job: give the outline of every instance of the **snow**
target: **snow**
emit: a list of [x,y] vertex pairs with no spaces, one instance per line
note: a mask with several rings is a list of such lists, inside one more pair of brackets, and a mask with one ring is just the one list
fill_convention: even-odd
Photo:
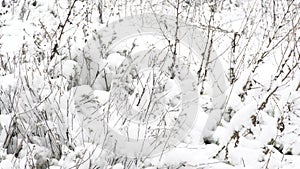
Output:
[[125,57],[121,55],[118,53],[113,53],[109,55],[106,60],[107,64],[112,67],[113,70],[115,70],[121,65],[125,58]]
[[5,159],[1,161],[0,168],[3,169],[13,169],[14,167],[15,166],[11,163],[10,158],[6,159]]
[[105,104],[109,99],[109,97],[110,93],[106,91],[98,90],[94,90],[93,93],[93,95],[97,97],[97,102],[98,100],[100,104]]
[[8,74],[4,76],[2,76],[0,77],[1,85],[0,83],[0,88],[5,91],[13,88],[17,85],[17,80],[13,74]]
[[[62,27],[68,14],[71,1],[40,1],[12,1],[2,0],[0,9],[0,169],[18,168],[22,169],[31,168],[97,168],[116,169],[143,168],[147,169],[170,168],[212,168],[216,169],[233,168],[300,168],[300,79],[298,42],[299,34],[294,18],[299,18],[299,1],[294,1],[289,13],[284,14],[289,2],[274,1],[275,6],[271,3],[253,0],[245,2],[237,0],[212,3],[193,1],[182,1],[182,18],[208,32],[207,28],[212,29],[213,47],[217,57],[209,60],[213,70],[208,70],[216,76],[209,75],[203,84],[204,92],[198,99],[198,112],[190,131],[186,131],[187,136],[162,155],[133,159],[116,155],[119,150],[108,151],[103,144],[99,144],[99,135],[108,133],[104,129],[118,128],[115,132],[122,134],[129,132],[128,138],[144,138],[150,135],[147,128],[159,128],[156,121],[160,114],[160,110],[151,112],[151,120],[142,126],[138,123],[145,107],[137,105],[137,95],[146,90],[140,105],[148,105],[152,89],[159,91],[159,86],[166,88],[157,96],[165,96],[158,102],[169,106],[156,106],[171,108],[193,102],[183,102],[182,98],[189,98],[190,91],[183,93],[182,84],[192,86],[191,79],[179,83],[163,75],[161,81],[156,84],[144,84],[154,79],[153,69],[146,68],[152,63],[143,63],[141,58],[138,62],[140,80],[134,80],[135,73],[129,75],[121,88],[116,82],[125,66],[140,55],[156,59],[164,55],[172,55],[166,45],[173,45],[173,40],[167,41],[162,35],[158,36],[154,33],[127,35],[121,38],[114,37],[123,27],[105,32],[97,31],[101,28],[106,28],[109,22],[122,20],[125,16],[156,11],[162,14],[176,14],[171,1],[167,3],[163,0],[145,2],[135,1],[118,1],[114,3],[110,1],[77,1],[64,28]],[[196,77],[202,54],[189,49],[189,45],[182,42],[178,47],[178,55],[184,64],[177,67],[179,78],[184,80],[187,66],[193,71],[192,75]],[[119,87],[128,93],[132,87],[135,95],[127,93],[128,98],[121,98],[113,104],[114,89]],[[111,113],[110,106],[121,107],[122,101],[128,101],[133,111],[121,110]],[[165,128],[170,127],[175,118],[180,117],[175,112],[164,116]],[[120,120],[124,114],[132,118],[130,123],[121,124]],[[234,69],[235,81],[230,85],[230,68]],[[125,147],[124,150],[135,151],[139,145],[130,144],[134,147]],[[59,44],[54,59],[50,60],[56,43]],[[100,8],[102,8],[104,23],[100,23]],[[100,120],[112,118],[107,125]],[[123,50],[132,48],[133,43],[137,45],[131,52]],[[188,35],[181,34],[180,43]],[[214,11],[213,19],[210,24],[211,11]],[[264,108],[259,108],[264,102],[268,102]],[[166,22],[161,28],[168,30]],[[214,63],[217,59],[223,67]],[[166,67],[156,70],[157,74]],[[106,37],[102,37],[106,33],[112,33]],[[226,74],[223,81],[219,77]],[[186,64],[185,59],[190,62],[194,64]],[[270,52],[265,57],[263,52]],[[202,86],[195,86],[199,91]],[[285,36],[290,29],[292,33]],[[193,46],[199,41],[194,41]],[[263,60],[258,62],[263,55]],[[158,51],[148,52],[154,49]]]
[[[110,168],[112,169],[123,169],[125,167],[123,165],[119,163],[120,164],[117,164]],[[107,168],[109,169],[110,167]]]
[[7,132],[6,132],[9,128],[12,117],[10,114],[3,114],[1,115],[0,116],[0,133],[1,131],[0,135],[0,139],[1,143],[4,143],[6,136],[7,136]]

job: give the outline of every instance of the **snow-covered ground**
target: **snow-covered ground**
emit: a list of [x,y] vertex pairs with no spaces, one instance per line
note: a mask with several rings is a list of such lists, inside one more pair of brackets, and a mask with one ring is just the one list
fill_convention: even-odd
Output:
[[[16,1],[2,0],[0,7],[0,168],[6,169],[11,168],[103,168],[107,169],[138,168],[152,169],[161,168],[179,169],[210,168],[299,168],[300,164],[300,39],[300,2],[296,0],[292,1],[277,0],[257,1],[253,0],[247,1],[230,0],[223,1],[157,0],[153,1],[123,0],[118,1],[40,0],[22,0]],[[185,118],[177,113],[182,111],[187,113],[187,128],[181,127],[180,142],[165,150],[163,143],[157,145],[161,151],[156,155],[135,154],[142,141],[136,141],[136,146],[122,137],[118,140],[126,146],[105,140],[104,134],[108,126],[115,129],[115,138],[123,134],[131,138],[155,138],[154,133],[147,133],[149,126],[158,129],[158,133],[175,124],[177,119]],[[189,32],[178,37],[176,42],[173,35],[177,28],[169,25],[167,20],[162,21],[162,28],[157,30],[167,33],[159,35],[139,32],[119,26],[127,22],[123,19],[130,16],[142,16],[146,13],[154,13],[168,15],[180,21],[185,31],[185,25],[192,25],[203,31],[204,39],[199,34],[189,39]],[[161,56],[173,56],[175,48],[178,56],[175,68],[169,71],[164,64],[170,62],[162,60]],[[164,109],[172,109],[164,115],[164,129],[160,130],[161,115]],[[154,69],[143,68],[148,64],[162,64]],[[148,108],[140,105],[149,105],[153,107],[149,116]],[[140,60],[140,55],[147,56],[152,59]],[[131,120],[122,122],[118,119],[124,119],[124,115]],[[205,51],[202,55],[195,46]],[[102,122],[104,118],[109,120],[107,125]],[[179,76],[169,79],[172,73]],[[132,112],[121,108],[132,108]],[[193,78],[197,78],[198,83],[194,83]],[[186,102],[196,96],[196,100]],[[220,75],[224,75],[222,82]]]

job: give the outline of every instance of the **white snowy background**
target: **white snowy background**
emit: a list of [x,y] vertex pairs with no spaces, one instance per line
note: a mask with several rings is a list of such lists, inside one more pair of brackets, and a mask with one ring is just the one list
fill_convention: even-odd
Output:
[[[78,58],[89,39],[97,36],[97,30],[114,20],[128,16],[152,12],[163,14],[176,15],[177,0],[142,1],[134,0],[93,1],[67,0],[0,0],[0,168],[49,168],[53,169],[64,168],[104,168],[108,169],[137,168],[155,169],[160,168],[180,169],[209,168],[300,168],[300,44],[300,1],[293,0],[240,1],[236,0],[214,1],[205,1],[179,0],[180,17],[208,32],[210,38],[213,42],[213,47],[222,62],[229,86],[226,92],[227,97],[220,123],[209,139],[203,139],[201,134],[208,115],[206,110],[212,108],[209,102],[210,95],[209,86],[205,86],[201,101],[198,119],[189,136],[179,145],[161,157],[136,159],[132,160],[104,153],[101,147],[81,132],[80,117],[74,103],[80,102],[81,98],[88,98],[91,104],[103,105],[107,100],[110,94],[106,91],[103,79],[97,82],[98,86],[80,85],[80,75],[81,69]],[[113,53],[102,59],[101,64],[105,66],[106,73],[112,77],[123,56]],[[83,107],[79,113],[87,113]]]

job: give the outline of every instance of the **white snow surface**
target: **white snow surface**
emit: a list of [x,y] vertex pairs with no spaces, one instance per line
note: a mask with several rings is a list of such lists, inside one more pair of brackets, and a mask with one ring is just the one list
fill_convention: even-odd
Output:
[[[82,121],[84,117],[94,118],[92,110],[99,105],[99,112],[104,111],[104,107],[110,98],[109,88],[116,72],[126,57],[119,53],[111,53],[101,59],[99,76],[90,84],[80,84],[81,68],[77,58],[84,55],[85,41],[97,37],[96,30],[111,20],[116,20],[120,17],[138,13],[140,1],[125,1],[132,6],[128,7],[121,2],[102,1],[104,23],[100,23],[98,1],[77,1],[60,38],[61,26],[68,15],[68,8],[72,2],[67,0],[57,1],[52,0],[16,1],[2,0],[0,10],[0,169],[19,168],[48,168],[52,169],[69,168],[104,168],[108,169],[139,168],[151,169],[176,168],[194,169],[199,168],[229,169],[234,168],[300,168],[300,83],[299,56],[299,43],[291,50],[293,39],[299,39],[299,23],[294,35],[280,41],[293,25],[285,19],[279,22],[288,6],[288,2],[276,1],[281,3],[276,6],[277,19],[274,26],[270,23],[273,19],[271,13],[263,14],[261,7],[269,5],[263,2],[249,1],[225,1],[217,6],[214,20],[215,30],[213,48],[220,57],[227,75],[230,76],[230,68],[234,67],[237,79],[230,86],[226,92],[227,100],[222,110],[217,110],[223,113],[222,119],[215,119],[218,124],[205,125],[207,118],[215,118],[208,113],[212,106],[210,94],[213,92],[208,84],[204,82],[204,88],[208,88],[200,98],[199,113],[194,126],[190,133],[179,145],[157,157],[132,160],[113,156],[87,136]],[[200,26],[207,25],[213,3],[203,3],[194,14],[194,23],[201,22]],[[173,13],[172,6],[160,1],[150,1],[158,12]],[[290,19],[299,17],[300,4],[297,0],[290,8],[295,11],[287,14]],[[236,54],[231,52],[234,32],[244,34],[239,37]],[[252,72],[256,65],[255,58],[261,56],[263,50],[269,52],[265,60]],[[206,125],[215,130],[206,132],[211,136],[209,144],[203,140],[203,132]],[[265,32],[276,33],[274,40],[269,47]],[[189,9],[189,4],[196,6],[198,2],[184,1],[181,9]],[[49,61],[56,43],[60,43],[54,60]],[[290,57],[283,50],[294,51]],[[169,83],[168,90],[176,85]],[[174,92],[169,94],[171,98],[178,93]],[[278,42],[280,47],[271,48]],[[97,55],[98,51],[91,51]],[[236,61],[233,65],[232,58]],[[279,25],[283,27],[277,30]]]

